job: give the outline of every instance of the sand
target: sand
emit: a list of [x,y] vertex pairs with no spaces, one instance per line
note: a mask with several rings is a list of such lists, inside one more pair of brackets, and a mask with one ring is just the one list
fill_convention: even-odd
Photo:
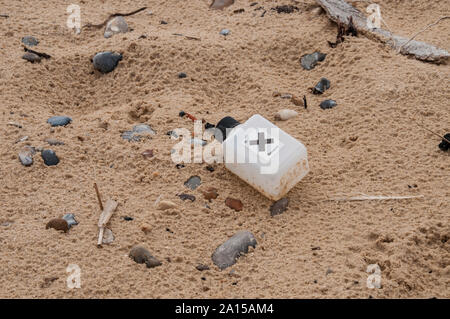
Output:
[[[223,11],[209,10],[209,0],[128,1],[80,1],[82,23],[100,24],[113,12],[130,12],[146,5],[148,9],[125,19],[134,31],[104,39],[103,29],[82,31],[78,37],[66,28],[68,1],[0,1],[0,14],[9,14],[10,18],[0,18],[0,143],[3,149],[0,155],[0,298],[413,298],[450,298],[450,223],[449,153],[438,150],[439,138],[415,125],[411,116],[440,135],[450,132],[450,66],[425,63],[397,54],[390,49],[363,36],[346,38],[335,50],[326,43],[335,40],[337,27],[318,11],[314,1],[259,1],[257,6],[249,6],[254,1],[238,0]],[[217,163],[214,173],[206,170],[207,164],[189,164],[178,170],[169,155],[174,143],[165,133],[180,126],[193,130],[191,120],[177,116],[181,109],[214,124],[228,114],[243,122],[257,112],[272,121],[276,112],[285,108],[297,111],[299,116],[276,124],[308,147],[311,172],[288,193],[289,207],[285,213],[271,218],[269,208],[273,203]],[[396,1],[380,0],[381,12],[393,33],[409,37],[450,10],[450,2],[434,0]],[[220,271],[210,260],[216,247],[240,230],[250,230],[259,244],[230,268]],[[112,244],[97,249],[97,224],[100,213],[93,185],[96,180],[104,201],[111,197],[120,203],[109,224],[116,238]],[[22,166],[17,157],[24,145],[54,149],[61,163],[48,168],[37,153],[31,167]],[[123,59],[112,73],[103,75],[94,71],[90,59],[103,49],[123,53]],[[416,37],[450,51],[449,19]],[[33,49],[53,56],[37,65],[23,60],[22,36],[33,35],[41,42]],[[149,269],[127,257],[130,250],[136,243],[145,246],[163,265]],[[121,139],[121,132],[146,122],[158,133],[151,139],[131,143]],[[416,199],[376,201],[325,201],[332,197],[354,196],[360,193],[371,195],[424,196]],[[44,228],[47,221],[73,212],[79,224],[66,233]],[[328,54],[325,61],[309,72],[300,67],[299,57],[317,50]],[[81,270],[81,289],[69,289],[66,284],[68,264],[77,264]],[[366,268],[373,263],[381,267],[381,288],[368,289]],[[308,109],[293,104],[290,100],[272,96],[275,91],[308,97]],[[331,80],[331,88],[319,97],[308,92],[322,76]],[[56,115],[70,116],[74,121],[66,127],[51,128],[46,119]],[[153,204],[160,195],[178,205],[175,209],[157,210]],[[279,14],[269,8],[285,4],[295,4],[300,10],[291,14]],[[224,205],[227,196],[242,200],[244,210],[237,212]],[[183,185],[191,175],[201,176],[202,186],[192,191]],[[218,188],[219,197],[208,203],[200,191],[212,187]],[[339,102],[336,108],[323,111],[318,104],[328,98]],[[195,202],[180,200],[176,195],[183,192],[197,196]],[[64,145],[48,146],[46,137],[64,141]],[[155,154],[151,159],[140,154],[151,148]],[[197,37],[200,41],[172,35],[176,33]],[[209,265],[210,270],[197,271],[197,264]],[[231,31],[226,38],[218,33],[225,27]],[[186,72],[187,78],[179,79],[178,72]],[[21,124],[22,128],[8,125],[9,121]],[[132,216],[133,221],[125,221],[121,216]],[[29,140],[15,143],[25,135]],[[243,7],[243,13],[232,13]]]

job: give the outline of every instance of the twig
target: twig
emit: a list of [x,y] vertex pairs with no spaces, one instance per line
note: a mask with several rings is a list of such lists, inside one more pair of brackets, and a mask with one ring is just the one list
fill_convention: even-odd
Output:
[[110,15],[103,23],[99,24],[93,24],[89,23],[83,26],[82,28],[96,28],[98,29],[104,27],[110,19],[119,16],[130,16],[138,13],[146,9],[147,9],[147,7],[143,7],[141,8],[136,10],[129,13],[115,13]]
[[413,196],[372,196],[364,194],[359,195],[361,196],[345,197],[332,198],[324,201],[356,201],[375,200],[397,200],[410,199],[421,198],[425,197],[423,195]]
[[100,208],[100,209],[102,212],[104,208],[103,207],[103,206],[100,194],[98,188],[97,184],[94,181],[94,186],[98,200]]
[[51,57],[51,56],[45,53],[38,52],[27,48],[27,47],[24,46],[24,50],[25,52],[29,52],[37,55],[46,59],[50,59]]
[[398,53],[400,53],[402,48],[412,41],[415,37],[427,30],[429,28],[433,26],[438,24],[441,20],[448,19],[450,18],[450,16],[445,16],[440,18],[435,22],[433,23],[428,25],[420,31],[418,32],[406,42],[399,47],[398,49]]
[[5,18],[9,18],[9,15],[5,14],[0,14],[0,17]]
[[422,125],[416,121],[412,120],[412,121],[420,127],[435,135],[439,137],[443,140],[444,140],[448,143],[450,143],[450,140],[449,140],[443,136],[442,136],[439,134],[433,131]]
[[201,39],[197,37],[189,36],[178,33],[173,33],[172,35],[184,37],[187,39],[191,40],[195,40],[200,41]]

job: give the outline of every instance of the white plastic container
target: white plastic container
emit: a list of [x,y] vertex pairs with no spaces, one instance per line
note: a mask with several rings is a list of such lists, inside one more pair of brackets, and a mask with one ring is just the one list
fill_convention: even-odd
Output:
[[[225,139],[222,143],[225,167],[238,176],[267,197],[273,200],[278,200],[288,193],[309,171],[309,166],[307,158],[307,150],[303,144],[260,115],[255,114],[242,125],[231,118],[221,127],[220,126],[224,119],[216,126],[221,129],[227,128]],[[227,126],[231,120],[235,123]]]

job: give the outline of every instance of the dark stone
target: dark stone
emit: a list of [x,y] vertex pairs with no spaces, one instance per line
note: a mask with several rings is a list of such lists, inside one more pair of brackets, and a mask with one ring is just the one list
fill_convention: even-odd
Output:
[[179,114],[180,117],[183,117],[187,114],[183,111],[180,111]]
[[123,219],[126,221],[131,221],[135,219],[133,218],[128,216],[124,216]]
[[108,73],[112,71],[117,67],[118,63],[122,60],[123,56],[121,54],[108,51],[104,52],[101,52],[96,54],[93,59],[93,64],[94,68],[102,73]]
[[72,122],[72,120],[70,117],[64,116],[55,116],[48,119],[47,122],[48,123],[53,127],[60,126],[65,126]]
[[21,42],[27,46],[34,47],[32,46],[37,46],[39,43],[38,39],[32,36],[26,36],[22,38]]
[[207,167],[206,165],[206,170],[208,170],[210,172],[214,172],[215,170],[216,169],[212,166],[208,165]]
[[169,23],[167,22],[163,20],[162,21],[161,19],[160,24],[166,25]]
[[145,263],[147,267],[147,268],[151,268],[156,267],[162,265],[162,263],[157,259],[151,255],[149,251],[145,248],[141,246],[134,246],[131,250],[129,256],[137,263],[141,264]]
[[200,187],[201,182],[201,178],[198,176],[192,176],[183,184],[187,187],[193,190],[195,190],[199,185]]
[[179,169],[183,168],[186,166],[183,164],[176,164],[176,168]]
[[27,52],[22,56],[22,59],[26,60],[32,63],[40,63],[41,61],[41,57],[35,53]]
[[183,72],[181,72],[178,74],[178,78],[183,79],[181,78],[186,78],[187,76],[187,74]]
[[52,228],[56,230],[61,230],[65,232],[66,232],[69,230],[69,226],[66,220],[61,218],[57,218],[50,220],[46,225],[46,229]]
[[337,106],[337,105],[336,101],[332,100],[324,100],[324,101],[320,103],[320,107],[325,110],[326,109],[330,109],[336,106]]
[[283,198],[272,204],[272,205],[270,208],[270,212],[272,217],[283,213],[287,208],[289,203],[289,199],[287,198]]
[[450,133],[448,133],[444,135],[444,138],[446,138],[441,140],[443,141],[439,144],[439,148],[443,151],[448,151],[450,148],[450,143],[446,141],[446,140],[450,141]]
[[270,9],[278,12],[276,13],[293,13],[295,11],[299,11],[299,8],[295,6],[291,5],[280,5]]
[[183,193],[178,195],[177,196],[184,201],[187,200],[191,200],[189,201],[194,202],[196,198],[194,195],[192,195]]
[[248,253],[248,247],[251,246],[255,249],[257,242],[254,236],[251,232],[247,231],[239,231],[233,236],[215,250],[212,256],[212,259],[215,265],[216,265],[222,270],[236,263],[236,259],[244,253]]
[[53,150],[43,150],[41,153],[41,157],[43,158],[45,165],[49,166],[53,166],[58,164],[59,163],[59,159],[56,154]]
[[325,91],[326,90],[330,88],[330,82],[328,79],[324,78],[322,78],[312,90],[312,93],[315,94],[323,94]]
[[303,55],[301,58],[301,64],[304,69],[309,70],[313,69],[317,64],[317,63],[325,60],[326,56],[326,54],[318,52],[313,52],[315,53]]
[[196,269],[200,271],[203,271],[210,270],[209,266],[202,264],[200,264],[196,266]]

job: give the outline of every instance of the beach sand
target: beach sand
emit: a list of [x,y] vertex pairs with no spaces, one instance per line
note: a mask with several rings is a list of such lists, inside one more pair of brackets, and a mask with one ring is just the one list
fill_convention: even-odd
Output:
[[[147,5],[147,10],[125,18],[133,31],[104,39],[102,29],[84,29],[78,36],[66,27],[68,1],[0,1],[0,14],[8,14],[10,18],[0,18],[0,145],[0,298],[450,298],[450,153],[439,150],[440,138],[418,126],[411,118],[441,135],[450,132],[450,66],[437,65],[402,56],[385,46],[361,35],[349,38],[332,50],[326,42],[336,40],[337,28],[312,0],[296,1],[239,0],[224,10],[209,10],[210,0],[127,1],[79,1],[82,24],[100,24],[113,12],[127,13]],[[177,115],[182,110],[213,124],[229,114],[242,122],[257,113],[274,122],[274,114],[281,109],[295,109],[300,115],[276,125],[306,145],[311,172],[287,194],[290,204],[285,213],[271,218],[269,210],[272,202],[217,163],[213,173],[206,170],[207,164],[191,164],[177,170],[169,153],[175,142],[165,133],[181,126],[193,131],[192,121]],[[380,0],[381,14],[394,33],[408,37],[450,11],[450,1],[431,0],[399,1]],[[259,244],[232,266],[220,272],[210,258],[216,247],[240,230],[250,230]],[[112,244],[97,248],[99,208],[93,185],[96,181],[105,202],[108,197],[120,203],[108,226],[116,237]],[[47,167],[38,153],[32,166],[23,167],[17,155],[25,145],[54,150],[60,159],[59,165]],[[90,59],[98,52],[107,50],[121,52],[124,58],[113,72],[106,74],[95,73]],[[416,38],[450,51],[450,20],[444,20]],[[33,35],[41,42],[32,49],[52,56],[35,65],[23,60],[22,36]],[[127,257],[135,244],[144,245],[163,265],[149,269]],[[142,122],[151,126],[158,134],[140,142],[123,141],[121,133]],[[66,233],[44,228],[47,221],[72,212],[79,223]],[[405,200],[332,201],[328,198],[357,196],[360,192],[369,195],[424,196]],[[300,56],[316,51],[326,52],[327,58],[309,72],[300,66]],[[70,263],[81,267],[81,289],[69,289],[66,282]],[[369,289],[367,267],[376,263],[381,269],[381,288]],[[331,88],[322,95],[312,95],[309,90],[324,76],[331,81]],[[274,95],[274,91],[308,98],[308,109]],[[66,115],[74,120],[68,126],[51,128],[46,119],[56,115]],[[178,205],[175,209],[157,210],[153,205],[160,195]],[[282,15],[270,8],[287,3],[299,7],[299,11]],[[202,186],[192,191],[183,185],[191,175],[201,176]],[[238,213],[225,205],[227,196],[242,200],[243,210]],[[212,186],[218,189],[219,197],[208,203],[200,191]],[[323,111],[318,104],[325,99],[337,100],[337,107]],[[176,197],[180,192],[197,196],[194,202]],[[48,146],[47,137],[63,141],[64,145]],[[140,154],[151,148],[155,154],[147,159]],[[196,265],[207,264],[211,269],[199,272]],[[225,28],[231,31],[226,38],[218,33]],[[178,72],[186,72],[187,78],[179,79]],[[176,33],[201,39],[196,40],[172,34]],[[362,11],[368,3],[356,4]],[[20,123],[20,128],[7,123]]]

